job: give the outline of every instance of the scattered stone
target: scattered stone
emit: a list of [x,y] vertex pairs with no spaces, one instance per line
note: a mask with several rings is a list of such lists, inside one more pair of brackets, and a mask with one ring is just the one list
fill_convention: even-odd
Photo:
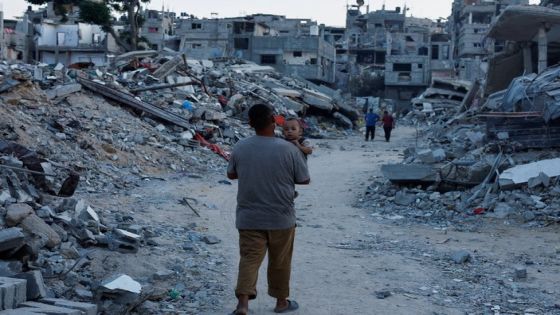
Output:
[[492,213],[488,213],[487,216],[490,217],[498,219],[505,219],[509,217],[513,214],[515,213],[515,209],[508,204],[506,203],[497,203]]
[[416,196],[405,192],[399,191],[395,196],[395,203],[398,205],[405,206],[409,206],[414,203],[415,203],[416,200]]
[[17,308],[20,305],[26,301],[26,281],[21,279],[12,278],[0,277],[0,311],[4,310]]
[[206,243],[207,244],[212,245],[220,243],[221,241],[220,239],[214,236],[210,236],[206,235],[202,237],[202,241]]
[[460,250],[455,252],[451,255],[451,259],[454,263],[459,264],[463,264],[470,261],[471,259],[471,255],[468,251],[464,250]]
[[15,278],[23,279],[27,281],[27,299],[35,300],[36,299],[43,298],[47,297],[47,290],[43,278],[41,271],[37,270],[17,274]]
[[515,267],[514,272],[514,280],[518,281],[527,279],[527,269],[522,267]]
[[142,285],[127,275],[121,274],[122,275],[117,275],[106,280],[102,282],[102,287],[108,290],[113,291],[123,291],[138,294],[140,294],[142,290]]
[[15,228],[11,228],[5,229],[0,230],[0,253],[10,250],[18,248],[24,244],[24,240],[25,236],[22,232],[22,229],[13,227]]
[[40,302],[51,305],[70,309],[79,310],[81,315],[97,315],[97,306],[94,304],[83,303],[70,301],[61,299],[49,298],[40,300],[42,301]]
[[393,294],[389,291],[378,291],[375,293],[377,298],[380,299],[384,299],[389,297]]
[[8,226],[16,226],[28,216],[34,213],[33,208],[26,204],[20,203],[15,204],[7,206],[7,213],[5,219]]
[[46,240],[46,246],[49,248],[53,248],[61,243],[61,239],[59,235],[47,224],[40,218],[36,214],[31,214],[24,219],[20,224],[24,231],[30,234],[38,236],[41,238]]

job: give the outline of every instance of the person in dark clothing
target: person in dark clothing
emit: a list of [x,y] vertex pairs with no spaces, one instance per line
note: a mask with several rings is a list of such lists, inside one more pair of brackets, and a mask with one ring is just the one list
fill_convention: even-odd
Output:
[[382,118],[383,127],[385,135],[386,142],[390,142],[391,132],[395,125],[394,120],[394,118],[387,112],[389,111],[384,111],[384,114]]
[[367,113],[365,117],[366,125],[366,130],[365,141],[369,141],[369,136],[371,133],[371,139],[373,142],[375,135],[375,127],[380,117],[375,112],[374,114],[373,109],[369,109],[369,112]]

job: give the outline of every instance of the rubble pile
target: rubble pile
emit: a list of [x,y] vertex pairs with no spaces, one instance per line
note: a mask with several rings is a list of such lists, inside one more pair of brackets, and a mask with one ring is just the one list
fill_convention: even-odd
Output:
[[[0,278],[0,284],[11,288],[12,295],[2,295],[0,310],[19,312],[74,314],[124,314],[133,311],[143,314],[170,313],[177,308],[199,314],[218,306],[225,287],[219,280],[224,259],[208,249],[221,240],[204,233],[204,229],[193,223],[189,227],[163,226],[122,213],[117,199],[114,204],[95,202],[95,196],[116,196],[119,190],[125,193],[149,180],[164,180],[164,174],[172,172],[180,176],[196,177],[209,172],[222,172],[231,148],[237,141],[250,135],[245,114],[252,104],[265,102],[272,104],[278,117],[300,117],[306,126],[307,136],[320,138],[341,136],[353,127],[359,115],[338,92],[302,79],[282,76],[270,68],[234,59],[206,60],[186,60],[183,56],[159,55],[153,51],[126,53],[117,57],[112,66],[103,68],[66,68],[61,65],[0,64]],[[136,271],[136,279],[118,271],[119,260],[136,259],[156,252],[164,256],[172,253],[189,256],[186,262],[166,262],[148,277],[142,276],[154,269]],[[160,245],[161,240],[187,240],[182,246]],[[196,211],[186,198],[179,204],[185,204],[198,216]],[[201,283],[197,278],[212,279]],[[94,202],[108,207],[95,207]]]
[[[402,163],[382,166],[384,178],[380,178],[368,188],[360,202],[362,206],[376,209],[374,215],[396,220],[407,219],[433,225],[445,226],[473,221],[477,215],[514,221],[524,224],[540,226],[560,222],[560,190],[559,177],[560,154],[553,147],[558,146],[556,132],[559,121],[553,114],[557,106],[553,97],[556,86],[557,70],[553,68],[538,76],[521,77],[513,81],[508,90],[492,95],[484,103],[477,82],[473,86],[474,90],[463,91],[462,99],[453,100],[443,97],[434,102],[426,96],[436,92],[440,95],[457,95],[456,91],[443,93],[431,86],[420,100],[423,107],[417,107],[403,119],[405,123],[414,123],[418,128],[417,145],[405,151]],[[464,86],[460,82],[449,86]],[[439,111],[431,104],[438,104]],[[434,86],[443,83],[436,80]]]

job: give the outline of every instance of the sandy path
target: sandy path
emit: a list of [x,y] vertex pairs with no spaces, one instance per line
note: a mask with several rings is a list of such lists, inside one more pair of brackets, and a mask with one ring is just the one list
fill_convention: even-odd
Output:
[[[387,144],[378,137],[375,142],[364,143],[361,137],[355,136],[347,140],[316,140],[317,149],[309,161],[312,185],[297,188],[301,195],[296,201],[298,220],[292,279],[292,298],[299,302],[301,309],[291,314],[311,315],[336,314],[457,314],[480,313],[481,308],[490,311],[499,301],[486,300],[472,301],[468,299],[469,293],[486,290],[483,279],[487,279],[498,288],[529,294],[541,292],[548,301],[560,301],[560,294],[556,285],[560,280],[560,266],[557,261],[560,255],[558,229],[532,229],[510,226],[501,222],[484,221],[483,228],[473,234],[454,227],[446,230],[418,225],[399,225],[373,217],[370,212],[352,206],[359,193],[363,192],[374,176],[380,176],[380,166],[385,163],[401,161],[400,154],[405,148],[414,144],[415,130],[402,127],[396,129],[393,141]],[[225,185],[218,182],[226,177],[220,174],[201,179],[188,178],[168,181],[164,186],[157,182],[157,191],[163,191],[171,206],[162,205],[152,214],[155,221],[173,221],[178,224],[195,221],[209,233],[219,237],[223,242],[211,248],[213,252],[225,254],[223,310],[216,314],[226,314],[234,308],[236,301],[233,292],[236,277],[238,256],[237,232],[234,228],[236,185]],[[251,314],[272,314],[274,300],[266,295],[266,274],[263,266],[258,286],[259,297],[251,303]],[[534,260],[534,265],[528,266],[529,280],[523,283],[512,283],[509,275],[516,260],[521,263],[528,259]],[[453,265],[447,262],[448,253],[465,248],[475,255],[475,262],[464,266]],[[174,201],[185,195],[199,199],[199,208],[202,218],[197,218],[180,206],[175,205]],[[522,294],[510,303],[523,303],[527,308],[543,306],[531,304]],[[392,296],[385,299],[377,299],[375,292],[384,290],[392,291]],[[365,246],[342,249],[340,244],[357,244]]]

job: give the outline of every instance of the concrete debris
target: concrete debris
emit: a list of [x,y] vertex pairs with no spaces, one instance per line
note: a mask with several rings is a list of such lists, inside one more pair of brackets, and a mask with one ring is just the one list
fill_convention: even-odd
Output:
[[0,253],[11,250],[16,249],[20,247],[24,244],[24,240],[25,236],[22,232],[22,228],[9,228],[5,229],[0,229]]
[[444,161],[446,157],[446,152],[442,149],[437,149],[433,150],[429,149],[424,149],[426,150],[421,150],[417,152],[418,160],[419,158],[422,163],[431,164],[432,164]]
[[46,93],[48,99],[51,100],[65,97],[73,93],[75,93],[81,91],[81,87],[83,87],[79,84],[75,83],[73,84],[63,85],[57,86],[50,90],[47,90]]
[[72,309],[79,310],[81,315],[97,315],[97,306],[93,304],[83,303],[70,301],[61,299],[48,298],[43,300],[42,298],[41,303],[52,305],[60,307]]
[[8,226],[15,226],[22,222],[26,218],[32,214],[34,214],[33,208],[26,204],[12,204],[7,207],[7,211],[5,219]]
[[398,184],[416,183],[417,184],[430,184],[435,182],[437,178],[437,173],[432,167],[424,165],[418,164],[394,164],[392,165],[383,165],[381,169],[384,175],[392,182]]
[[451,259],[454,263],[459,264],[463,264],[470,261],[471,259],[471,255],[468,251],[464,250],[460,250],[455,252],[451,255]]
[[549,184],[551,178],[560,176],[560,158],[549,159],[513,167],[504,171],[500,174],[498,182],[502,188],[510,188],[520,184],[524,184],[529,182],[532,178],[532,188],[542,184],[547,184],[545,187]]
[[15,275],[14,278],[22,279],[26,280],[26,291],[27,299],[34,300],[41,298],[47,298],[47,289],[45,285],[41,271],[37,270],[33,270],[35,271],[31,271]]
[[26,301],[26,280],[12,278],[0,277],[0,311],[4,310],[17,308],[20,305]]
[[130,276],[122,274],[123,275],[118,275],[104,281],[101,285],[104,288],[111,291],[123,291],[138,294],[140,294],[142,290],[142,285],[138,282],[131,278]]

